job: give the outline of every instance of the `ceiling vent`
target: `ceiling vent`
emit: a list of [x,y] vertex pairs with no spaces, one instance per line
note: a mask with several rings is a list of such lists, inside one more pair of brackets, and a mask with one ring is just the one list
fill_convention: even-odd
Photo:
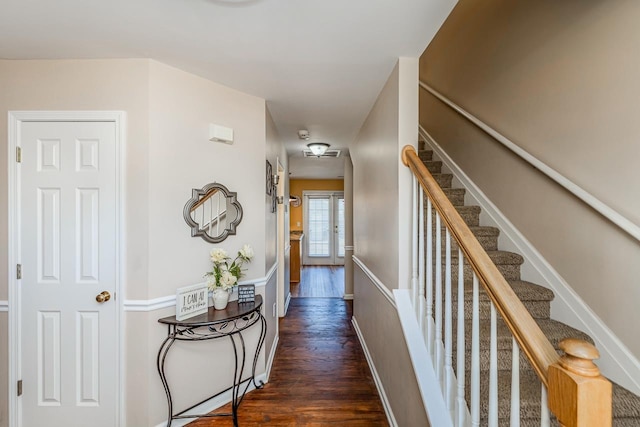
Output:
[[315,156],[317,155],[313,154],[311,150],[305,150],[307,149],[303,150],[303,155],[304,157],[308,157],[333,158],[337,158],[340,156],[341,150],[330,149],[320,156]]

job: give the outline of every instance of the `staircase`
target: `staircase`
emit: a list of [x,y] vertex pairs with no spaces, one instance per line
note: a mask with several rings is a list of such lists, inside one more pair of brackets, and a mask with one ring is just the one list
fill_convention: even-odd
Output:
[[[541,286],[521,280],[520,267],[524,261],[522,256],[515,253],[499,250],[498,245],[499,230],[494,227],[482,226],[479,221],[480,206],[468,206],[464,204],[465,189],[451,187],[453,175],[442,173],[442,162],[433,160],[432,150],[419,150],[418,155],[464,220],[504,277],[558,352],[558,344],[561,340],[571,337],[593,342],[588,335],[567,325],[550,318],[550,304],[554,297],[553,292]],[[498,325],[498,342],[499,426],[509,426],[512,354],[512,336],[500,319]],[[521,427],[540,426],[540,396],[541,390],[540,381],[521,352],[520,361],[520,423]],[[613,427],[640,427],[640,397],[614,383],[613,388]],[[489,368],[489,327],[490,309],[489,300],[485,293],[481,291],[480,298],[480,369],[487,372]],[[465,314],[467,335],[471,330],[471,269],[465,262]],[[488,374],[484,372],[480,374],[481,382],[481,413],[486,418],[488,397]],[[457,283],[458,264],[457,259],[458,249],[453,238],[451,244],[452,268],[452,282]],[[465,344],[467,379],[470,374],[470,336],[466,336]],[[453,319],[457,319],[457,293],[453,292]],[[469,402],[469,382],[467,382],[466,398]],[[487,419],[483,417],[481,425],[487,425]],[[557,421],[552,418],[551,425],[558,425]],[[444,255],[444,238],[441,251]],[[456,360],[455,348],[452,360]],[[454,342],[456,327],[454,323]]]

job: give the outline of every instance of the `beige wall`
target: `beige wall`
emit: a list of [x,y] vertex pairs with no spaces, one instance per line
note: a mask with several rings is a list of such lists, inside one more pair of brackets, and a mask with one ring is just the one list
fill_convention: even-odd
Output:
[[409,170],[400,163],[401,149],[407,144],[417,146],[417,111],[418,99],[415,87],[417,80],[417,59],[400,58],[375,103],[350,149],[353,166],[354,238],[355,253],[388,288],[409,287],[410,211],[411,176]]
[[[267,237],[265,217],[264,164],[266,153],[266,113],[264,100],[225,87],[154,61],[142,60],[21,61],[0,61],[0,134],[7,135],[7,110],[124,110],[127,114],[126,168],[126,264],[124,300],[140,299],[145,300],[174,294],[177,287],[203,281],[202,276],[210,267],[208,253],[213,246],[223,247],[233,254],[245,243],[253,245],[256,255],[246,272],[246,280],[262,278],[266,273],[266,255],[274,244]],[[165,416],[166,401],[155,368],[155,357],[166,330],[156,323],[158,318],[173,314],[173,307],[147,313],[125,313],[126,425],[157,425]],[[215,181],[224,184],[237,195],[245,213],[236,234],[217,245],[212,245],[199,238],[192,238],[182,215],[183,206],[191,196],[191,190]],[[169,377],[175,382],[180,365],[204,366],[206,381],[180,390],[177,408],[216,392],[211,384],[223,390],[228,384],[228,371],[208,369],[212,354],[224,365],[232,361],[232,350],[221,343],[213,342],[202,346],[189,345],[172,350],[171,362],[167,367]],[[0,179],[0,235],[3,247],[7,248],[7,169]],[[235,143],[231,145],[208,142],[209,122],[234,128]],[[275,285],[272,280],[260,291],[266,299],[273,299]],[[0,369],[0,398],[7,389],[6,376]],[[266,308],[270,331],[276,331],[276,320]],[[0,353],[6,346],[6,324],[2,324]],[[0,166],[6,169],[7,149],[0,151]],[[6,256],[0,259],[0,274],[7,275]],[[0,287],[0,300],[8,298],[5,285]],[[264,372],[264,353],[258,371]]]
[[[247,265],[244,280],[265,277],[267,245],[264,211],[264,162],[266,149],[265,128],[265,100],[242,93],[158,62],[151,60],[149,78],[150,94],[149,193],[149,230],[163,230],[162,234],[149,232],[149,287],[146,295],[152,298],[173,294],[177,287],[202,281],[202,275],[212,267],[208,255],[212,247],[221,247],[234,256],[245,242],[254,248],[255,258]],[[234,235],[218,244],[210,244],[199,238],[192,238],[182,215],[183,206],[191,196],[191,188],[200,188],[211,182],[219,182],[236,193],[243,210],[243,217]],[[208,370],[212,354],[222,364],[231,364],[234,355],[228,343],[213,342],[201,345],[189,343],[179,350],[172,349],[172,364],[167,366],[167,374],[175,381],[182,366],[202,366],[208,372],[202,376],[208,380],[199,383],[196,376],[183,388],[177,380],[174,388],[180,391],[177,407],[187,407],[228,386],[228,369]],[[164,407],[166,400],[157,374],[154,369],[147,368],[149,373],[149,420],[155,425],[163,419],[165,414],[152,408]],[[173,314],[173,309],[167,309],[164,313],[154,312],[148,320],[150,354],[154,354],[166,330],[155,323],[157,318]],[[208,134],[210,122],[234,129],[234,143],[230,144],[209,141]],[[265,314],[271,318],[271,310],[266,307]],[[270,329],[274,329],[276,319],[272,319]],[[139,370],[132,366],[130,372]]]
[[345,279],[345,298],[353,297],[354,289],[354,263],[352,257],[354,253],[353,246],[353,225],[354,221],[353,214],[353,165],[350,157],[345,157],[344,188],[344,194],[345,206],[344,210],[345,222],[345,258],[344,263]]
[[[266,353],[267,357],[271,352],[278,327],[277,318],[284,310],[284,300],[289,293],[290,285],[289,281],[290,273],[289,258],[285,248],[289,240],[289,211],[288,198],[289,190],[288,157],[283,143],[270,113],[267,107],[266,112],[266,159],[272,164],[272,173],[278,176],[278,163],[283,169],[281,176],[282,182],[278,184],[283,196],[283,205],[276,205],[277,212],[272,214],[272,201],[271,196],[267,195],[263,185],[265,225],[266,235],[266,269],[270,269],[274,262],[278,261],[278,270],[273,279],[273,288],[269,290],[265,304],[265,315],[269,320]],[[272,309],[276,303],[276,310]]]
[[[123,110],[127,112],[127,144],[126,148],[127,168],[126,214],[128,223],[137,225],[129,228],[126,242],[127,258],[127,281],[132,284],[130,297],[135,297],[137,284],[147,284],[147,224],[148,214],[147,209],[148,187],[147,167],[149,131],[149,96],[148,77],[150,60],[102,60],[80,61],[71,60],[49,61],[32,60],[26,61],[0,60],[0,134],[6,142],[7,128],[7,112],[13,110]],[[2,247],[7,248],[7,149],[1,149],[0,154],[0,203],[0,240]],[[7,277],[6,257],[0,257],[0,276]],[[7,300],[6,282],[0,285],[0,300]]]
[[[637,224],[640,220],[640,172],[638,168],[640,123],[636,115],[640,105],[640,55],[634,44],[639,36],[640,3],[631,1],[599,2],[556,2],[549,0],[534,2],[512,2],[504,0],[481,2],[461,0],[420,60],[420,78],[514,141],[520,146]],[[638,358],[640,349],[636,325],[640,323],[639,301],[640,245],[583,203],[500,146],[426,93],[421,90],[420,122],[447,152],[560,274],[575,291]],[[555,311],[554,316],[561,318],[567,314]]]
[[397,311],[363,272],[357,264],[354,268],[354,318],[364,336],[372,359],[384,388],[398,426],[430,426],[415,377]]
[[[8,111],[17,110],[123,110],[127,112],[127,144],[126,148],[127,166],[126,218],[128,223],[138,225],[128,229],[126,245],[127,257],[126,274],[128,295],[145,295],[148,267],[147,212],[148,184],[147,169],[149,90],[148,84],[149,60],[102,60],[80,61],[71,60],[49,61],[16,61],[0,60],[0,134],[6,142]],[[7,241],[7,149],[0,149],[0,243],[6,255]],[[8,365],[8,356],[4,350],[0,356],[3,368],[0,372],[0,412],[7,413],[7,376],[2,374]],[[0,349],[7,348],[7,322],[0,324]],[[0,276],[7,277],[7,255],[0,257]],[[4,280],[0,286],[0,300],[7,300],[8,294],[7,284]],[[135,342],[142,344],[144,336]]]
[[[353,167],[353,212],[354,254],[382,282],[380,286],[391,289],[409,287],[409,270],[407,266],[410,247],[410,194],[411,189],[410,172],[401,163],[400,156],[402,148],[405,144],[417,145],[417,87],[418,59],[400,58],[363,125],[356,140],[350,148]],[[396,309],[357,264],[354,268],[354,316],[359,326],[399,425],[406,426],[428,425],[426,414],[418,393],[416,381],[406,347]]]

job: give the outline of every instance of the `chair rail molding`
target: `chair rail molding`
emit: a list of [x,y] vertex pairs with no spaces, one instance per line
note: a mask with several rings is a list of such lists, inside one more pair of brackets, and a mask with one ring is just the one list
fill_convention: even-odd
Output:
[[0,312],[8,312],[9,308],[9,306],[8,301],[4,300],[0,300]]
[[584,202],[638,241],[640,241],[640,227],[636,224],[557,171],[546,164],[488,125],[470,113],[424,82],[420,81],[419,86],[430,93],[438,99],[513,152],[527,162],[539,170],[551,179]]
[[372,272],[368,268],[355,254],[352,258],[354,262],[368,277],[371,281],[376,287],[385,297],[394,308],[397,308],[394,296],[391,290],[390,291],[376,275]]
[[[124,301],[123,306],[125,312],[149,312],[175,306],[176,302],[176,295],[174,294],[146,300],[140,299],[130,299]],[[259,278],[257,279],[245,280],[238,282],[239,285],[248,284],[254,284],[256,288],[265,287],[273,275],[277,271],[278,263],[276,260],[265,277]]]

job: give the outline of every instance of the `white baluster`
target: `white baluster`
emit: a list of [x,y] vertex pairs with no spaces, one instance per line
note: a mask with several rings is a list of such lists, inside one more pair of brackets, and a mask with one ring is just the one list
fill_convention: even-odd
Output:
[[448,227],[445,230],[445,394],[445,399],[448,409],[453,412],[454,407],[453,403],[454,387],[452,361],[452,295],[451,272],[451,237]]
[[548,407],[548,402],[547,389],[543,383],[541,386],[541,427],[550,427],[550,413]]
[[427,238],[426,249],[427,253],[426,266],[426,314],[427,324],[426,328],[427,342],[427,348],[433,360],[434,354],[434,346],[433,342],[434,338],[433,323],[434,322],[433,315],[433,242],[432,206],[431,201],[428,197],[427,200],[427,216],[426,221],[427,227]]
[[413,211],[412,220],[412,266],[411,289],[411,297],[414,309],[417,315],[418,299],[418,242],[420,238],[418,235],[418,214],[417,191],[418,183],[417,178],[413,175],[412,186],[412,207]]
[[440,380],[441,388],[444,392],[443,383],[443,353],[442,330],[442,274],[441,233],[441,221],[439,213],[436,210],[435,214],[436,222],[436,239],[435,248],[436,252],[435,269],[435,328],[436,332],[435,347],[435,367],[437,378]]
[[520,369],[519,364],[519,348],[515,337],[512,337],[512,361],[511,394],[510,421],[510,427],[520,427],[520,399],[519,376]]
[[456,372],[457,382],[457,398],[456,425],[459,427],[465,426],[466,417],[465,384],[465,335],[464,312],[464,278],[463,255],[462,251],[459,247],[458,252],[458,284],[457,327],[457,368]]
[[472,340],[471,363],[471,408],[470,408],[472,423],[473,426],[480,426],[480,363],[479,359],[480,355],[479,330],[479,300],[478,279],[474,271],[473,278],[473,291],[472,314]]
[[489,373],[490,377],[489,386],[489,406],[488,423],[489,427],[497,427],[498,423],[498,380],[497,357],[497,316],[494,304],[490,302],[491,312],[490,347],[490,362]]
[[424,233],[424,192],[422,186],[419,186],[419,190],[418,231],[419,240],[418,253],[418,298],[419,302],[418,309],[418,318],[420,329],[424,335],[425,327],[425,251],[424,244],[425,246]]

